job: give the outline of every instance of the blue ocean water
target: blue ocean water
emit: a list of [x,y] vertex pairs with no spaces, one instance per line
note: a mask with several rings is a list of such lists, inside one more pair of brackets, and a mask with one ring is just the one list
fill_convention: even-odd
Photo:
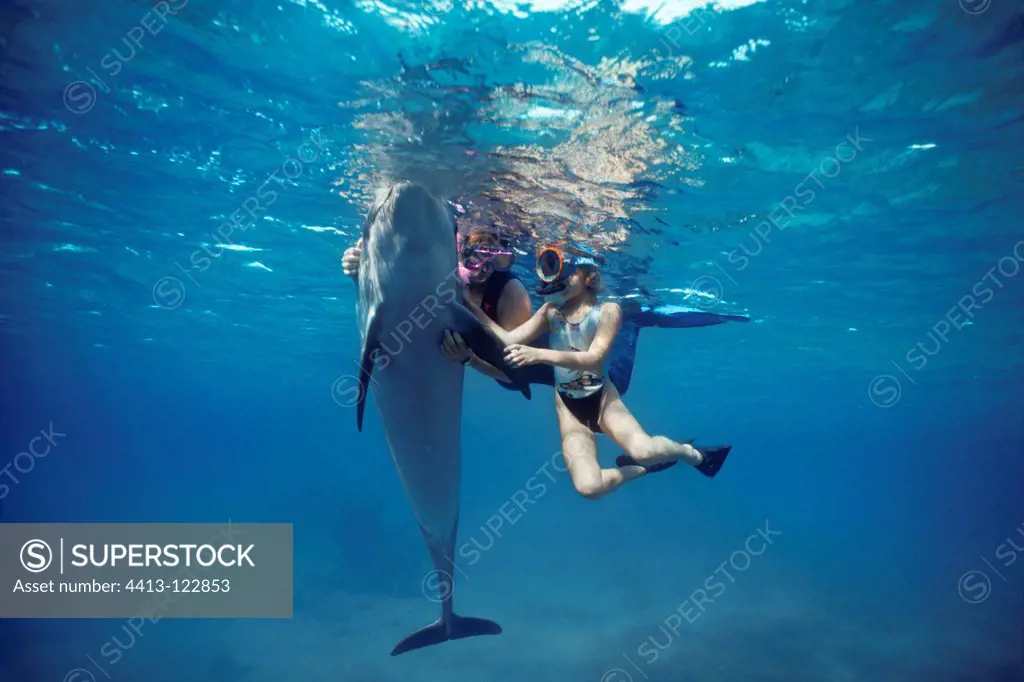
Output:
[[[829,681],[1003,681],[1024,679],[1024,523],[1021,407],[1024,236],[1022,187],[1024,14],[1009,0],[755,2],[365,0],[9,2],[0,7],[0,149],[3,390],[0,405],[2,522],[285,522],[294,524],[294,618],[286,620],[158,620],[131,631],[123,620],[0,620],[0,681],[347,680]],[[339,256],[357,237],[374,188],[401,179],[418,180],[460,206],[462,228],[485,223],[511,232],[522,252],[517,272],[530,284],[532,249],[552,238],[587,243],[607,255],[607,295],[751,315],[749,324],[642,332],[627,404],[649,432],[734,445],[727,468],[714,480],[674,469],[594,502],[581,499],[558,467],[557,427],[547,388],[528,402],[473,373],[465,381],[460,542],[468,548],[456,579],[459,611],[501,622],[503,635],[462,640],[391,658],[393,644],[438,614],[422,587],[432,568],[371,407],[362,434],[335,388],[359,355],[354,286],[340,272]],[[18,458],[41,431],[51,435],[49,453]],[[604,462],[618,450],[599,440]]]

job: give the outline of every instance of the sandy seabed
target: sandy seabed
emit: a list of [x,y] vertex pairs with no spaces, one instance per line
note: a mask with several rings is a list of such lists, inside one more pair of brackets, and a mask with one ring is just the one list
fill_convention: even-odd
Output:
[[[98,652],[112,636],[130,642],[117,620],[82,635],[18,650],[14,677],[3,676],[4,682],[123,680],[127,682],[225,682],[336,681],[381,682],[505,680],[607,682],[880,682],[1020,682],[1023,673],[1020,626],[998,626],[983,605],[950,604],[925,618],[892,604],[863,604],[856,608],[806,587],[750,574],[740,576],[692,622],[675,618],[676,633],[665,623],[692,590],[684,588],[655,589],[650,567],[638,569],[636,583],[604,583],[596,570],[579,576],[552,572],[524,578],[521,566],[496,563],[465,580],[457,599],[457,612],[496,620],[505,628],[503,635],[460,640],[391,658],[389,651],[402,637],[437,617],[437,605],[420,596],[355,595],[328,588],[297,594],[295,619],[272,621],[162,621],[148,625],[113,665]],[[515,591],[508,586],[529,581],[530,589]],[[94,676],[67,677],[77,667]]]

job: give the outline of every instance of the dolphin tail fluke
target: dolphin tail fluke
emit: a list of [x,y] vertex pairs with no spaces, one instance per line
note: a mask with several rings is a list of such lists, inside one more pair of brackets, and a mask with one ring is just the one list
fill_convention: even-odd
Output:
[[413,633],[398,643],[390,654],[396,656],[403,653],[452,640],[484,635],[496,635],[502,633],[502,627],[495,622],[480,618],[464,617],[453,614],[447,624],[441,619]]
[[529,377],[523,368],[513,368],[504,361],[504,344],[480,322],[472,312],[460,303],[454,302],[452,306],[455,327],[474,354],[503,373],[509,378],[511,382],[527,399],[531,399],[531,394]]

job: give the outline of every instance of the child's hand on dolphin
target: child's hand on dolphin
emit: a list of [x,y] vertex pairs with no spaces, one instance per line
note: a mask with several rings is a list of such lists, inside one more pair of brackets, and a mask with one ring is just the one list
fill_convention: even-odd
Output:
[[447,358],[464,364],[468,363],[472,356],[472,353],[460,335],[449,330],[445,330],[441,346],[442,354]]
[[361,254],[363,242],[361,237],[352,248],[351,247],[345,251],[342,257],[342,268],[344,275],[352,277],[358,277]]
[[517,344],[511,344],[505,350],[505,359],[507,363],[513,367],[519,367],[541,363],[541,352],[536,348],[530,346]]

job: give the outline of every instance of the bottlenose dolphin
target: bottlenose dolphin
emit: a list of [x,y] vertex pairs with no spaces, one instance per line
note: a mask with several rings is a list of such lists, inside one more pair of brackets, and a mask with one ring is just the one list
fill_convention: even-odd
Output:
[[445,204],[417,184],[405,183],[394,185],[375,202],[364,225],[358,284],[359,317],[362,345],[357,425],[361,432],[367,390],[370,386],[384,427],[387,443],[434,563],[442,618],[404,638],[392,651],[393,655],[454,639],[502,632],[500,625],[489,620],[458,616],[453,612],[454,558],[459,510],[461,454],[461,415],[464,368],[443,356],[440,347],[445,329],[457,330],[476,355],[501,370],[526,397],[530,397],[529,383],[522,372],[505,364],[503,344],[462,304],[462,291],[458,278],[454,221]]

